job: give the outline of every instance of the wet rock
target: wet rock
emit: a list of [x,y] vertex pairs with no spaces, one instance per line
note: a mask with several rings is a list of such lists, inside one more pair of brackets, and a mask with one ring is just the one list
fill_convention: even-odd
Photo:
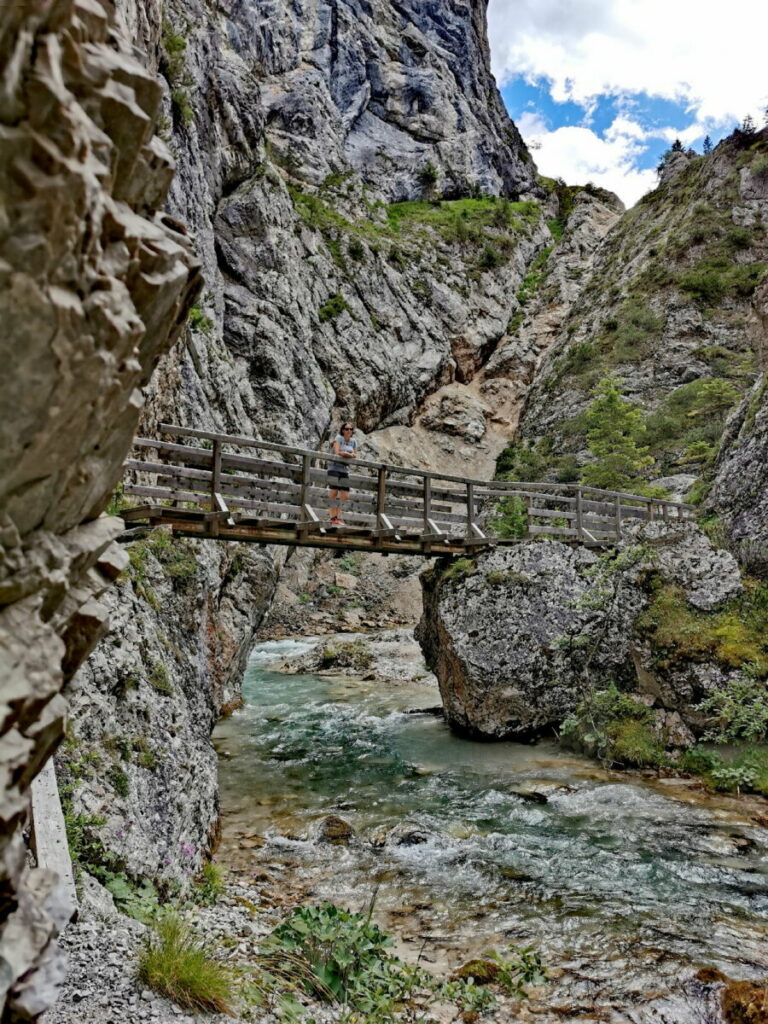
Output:
[[352,827],[347,821],[338,816],[330,815],[323,819],[317,831],[317,838],[318,842],[334,845],[348,845],[354,834]]
[[727,1024],[768,1024],[768,986],[750,981],[729,981],[723,989],[721,996],[723,1013]]
[[411,846],[422,845],[436,838],[437,833],[424,824],[417,822],[401,822],[386,833],[384,843],[390,846]]
[[480,985],[487,984],[496,980],[500,971],[500,967],[497,961],[479,958],[468,961],[457,969],[453,975],[453,979],[462,981],[471,980]]

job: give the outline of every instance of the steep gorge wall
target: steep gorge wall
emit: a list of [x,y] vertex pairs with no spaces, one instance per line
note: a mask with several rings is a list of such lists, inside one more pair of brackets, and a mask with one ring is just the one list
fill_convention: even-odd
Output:
[[[191,225],[206,284],[183,343],[162,361],[150,386],[140,430],[151,435],[161,420],[316,446],[341,416],[353,416],[366,434],[387,423],[408,424],[429,394],[457,379],[471,381],[505,335],[528,265],[551,240],[535,169],[501,103],[489,70],[483,5],[232,3],[214,8],[190,0],[119,5],[129,31],[168,82],[161,125],[179,165],[168,202],[171,215]],[[68,689],[75,713],[69,742],[58,761],[62,777],[73,789],[72,810],[97,838],[105,863],[145,875],[184,877],[198,868],[214,830],[218,811],[210,729],[221,708],[236,700],[246,654],[275,586],[274,553],[212,542],[166,544],[161,534],[131,543],[128,575],[111,595],[112,630]],[[426,200],[464,196],[443,205]]]
[[161,355],[173,342],[200,287],[198,268],[183,227],[161,212],[174,168],[167,148],[152,132],[162,89],[136,60],[111,19],[108,5],[86,0],[60,0],[56,3],[4,5],[0,11],[0,195],[0,309],[3,318],[0,445],[0,662],[3,707],[0,836],[0,995],[4,1020],[32,1019],[50,1002],[61,967],[51,937],[62,924],[63,908],[52,873],[28,867],[19,829],[27,817],[29,784],[63,736],[66,706],[59,692],[105,629],[106,610],[99,598],[126,563],[113,543],[121,521],[99,516],[120,473],[142,406],[141,391]]

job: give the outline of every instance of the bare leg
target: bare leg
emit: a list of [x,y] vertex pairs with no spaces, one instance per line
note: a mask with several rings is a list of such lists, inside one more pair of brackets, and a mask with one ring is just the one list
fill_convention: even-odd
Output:
[[[338,518],[340,514],[340,509],[337,507],[330,507],[329,514],[331,519]],[[329,489],[329,501],[336,501],[338,498],[338,493],[339,493],[337,489]]]
[[338,499],[341,506],[337,513],[340,519],[343,509],[343,503],[348,501],[350,492],[347,490],[340,490],[338,493]]

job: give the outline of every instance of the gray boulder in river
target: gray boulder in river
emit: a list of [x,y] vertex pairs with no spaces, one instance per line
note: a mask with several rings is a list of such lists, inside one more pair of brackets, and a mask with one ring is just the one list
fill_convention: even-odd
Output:
[[742,590],[737,563],[729,553],[714,548],[698,527],[688,523],[678,525],[648,524],[632,528],[621,551],[603,553],[558,542],[529,543],[488,551],[471,562],[440,562],[423,574],[424,612],[417,634],[427,661],[438,677],[446,718],[455,729],[476,737],[530,739],[552,731],[573,711],[586,690],[616,683],[620,689],[639,692],[663,714],[678,711],[688,727],[699,731],[704,722],[696,707],[708,692],[739,672],[738,658],[724,659],[706,649],[663,651],[665,621],[676,615],[678,628],[695,619],[705,637],[708,625],[738,600]]

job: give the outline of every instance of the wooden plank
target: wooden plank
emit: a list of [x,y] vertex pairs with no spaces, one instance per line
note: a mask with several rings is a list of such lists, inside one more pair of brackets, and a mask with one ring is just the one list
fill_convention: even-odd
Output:
[[531,507],[528,511],[529,517],[563,518],[568,521],[572,521],[576,519],[576,513],[555,509],[548,509]]
[[528,534],[545,534],[559,536],[577,536],[577,530],[563,527],[548,527],[533,525],[528,528]]
[[53,871],[57,875],[64,894],[64,904],[68,908],[70,920],[76,919],[78,912],[78,903],[73,870],[53,760],[49,758],[31,785],[33,836],[32,847],[39,867]]

